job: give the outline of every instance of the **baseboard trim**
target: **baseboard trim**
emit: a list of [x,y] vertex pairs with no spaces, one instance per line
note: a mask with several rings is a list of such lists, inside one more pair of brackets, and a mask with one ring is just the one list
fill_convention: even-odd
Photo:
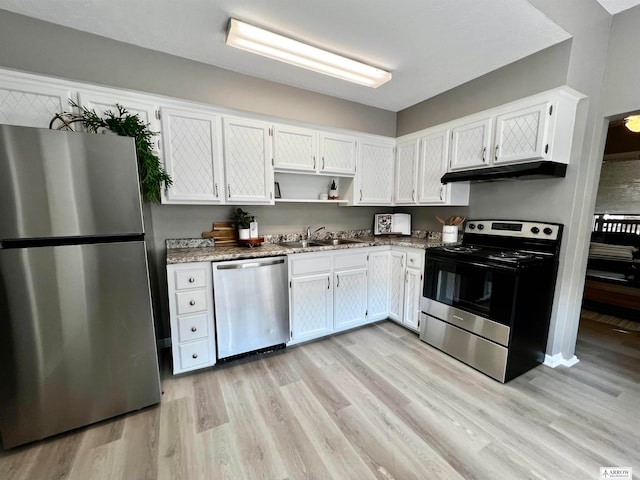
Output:
[[580,361],[575,355],[569,359],[564,358],[561,353],[559,353],[552,356],[548,355],[545,355],[544,365],[545,365],[551,368],[555,368],[559,366],[571,367],[575,365]]

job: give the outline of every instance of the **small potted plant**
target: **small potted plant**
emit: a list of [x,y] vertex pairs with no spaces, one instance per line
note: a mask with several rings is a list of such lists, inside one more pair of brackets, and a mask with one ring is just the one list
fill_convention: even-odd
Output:
[[254,221],[254,217],[247,212],[241,209],[242,208],[237,208],[232,215],[232,220],[234,224],[238,230],[239,239],[244,240],[248,240],[250,237],[250,224]]

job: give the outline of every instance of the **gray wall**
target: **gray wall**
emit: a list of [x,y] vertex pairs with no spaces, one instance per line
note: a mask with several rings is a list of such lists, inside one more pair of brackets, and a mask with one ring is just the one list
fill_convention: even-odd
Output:
[[407,134],[497,106],[518,99],[560,86],[565,85],[571,47],[571,39],[546,49],[425,101],[398,112],[397,125],[397,137]]
[[572,39],[482,77],[398,113],[398,135],[408,133],[504,103],[557,86],[565,84],[588,96],[588,101],[580,101],[571,159],[566,178],[559,179],[482,183],[472,185],[468,215],[473,218],[487,217],[492,218],[545,220],[565,224],[560,268],[547,353],[569,360],[573,357],[586,264],[586,238],[595,199],[595,188],[599,171],[599,159],[590,157],[591,147],[604,149],[604,138],[600,129],[602,122],[598,122],[601,89],[605,66],[611,16],[594,0],[574,0],[567,2],[556,2],[552,0],[532,0],[531,3],[572,35]]
[[629,112],[640,111],[640,63],[637,52],[638,32],[640,24],[640,5],[617,15],[613,19],[603,91],[602,112],[604,117],[618,118]]
[[0,66],[59,77],[158,94],[329,126],[389,136],[395,136],[396,113],[239,74],[223,69],[146,49],[0,10]]
[[[0,67],[8,68],[101,85],[152,93],[322,125],[394,137],[396,129],[396,113],[251,77],[215,67],[127,44],[0,10]],[[165,238],[198,237],[204,231],[210,230],[212,221],[226,221],[232,207],[145,205],[145,223],[156,311],[160,323],[157,334],[161,337],[169,336],[167,317],[165,254]],[[324,225],[335,230],[371,227],[373,214],[381,209],[367,208],[340,208],[323,204],[299,205],[245,207],[257,216],[263,233],[300,232],[305,225]]]
[[[571,162],[566,179],[476,184],[471,187],[471,207],[451,209],[406,209],[415,213],[414,228],[431,225],[433,214],[461,214],[475,217],[536,218],[561,222],[566,225],[548,354],[560,354],[568,360],[573,355],[585,269],[590,216],[593,212],[606,130],[605,118],[640,109],[640,89],[628,80],[640,78],[640,68],[633,48],[640,19],[640,7],[612,17],[594,0],[531,0],[532,4],[574,36],[571,40],[541,52],[399,113],[397,117],[393,113],[248,77],[212,67],[27,18],[0,10],[0,66],[78,80],[156,93],[320,124],[385,135],[404,134],[484,109],[565,83],[588,96],[588,100],[580,104]],[[280,205],[273,207],[258,207],[263,232],[268,232],[269,223],[294,230],[307,223],[332,224],[337,228],[370,225],[372,213],[378,209],[340,208],[317,205]],[[228,215],[228,207],[186,207],[152,206],[152,227],[156,233],[154,240],[159,252],[165,237],[188,236],[209,228],[212,221]]]

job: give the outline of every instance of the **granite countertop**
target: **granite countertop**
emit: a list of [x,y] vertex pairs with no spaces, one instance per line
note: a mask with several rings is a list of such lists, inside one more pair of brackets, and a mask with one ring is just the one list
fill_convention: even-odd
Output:
[[167,248],[166,264],[172,264],[198,262],[210,262],[266,257],[299,253],[306,253],[337,250],[390,245],[425,249],[443,245],[441,239],[423,238],[412,236],[383,237],[375,236],[350,237],[359,242],[335,246],[331,245],[300,248],[294,248],[266,242],[259,246],[252,247],[226,246],[212,246],[205,244],[198,246],[198,242],[181,241],[188,246],[181,246],[177,248]]

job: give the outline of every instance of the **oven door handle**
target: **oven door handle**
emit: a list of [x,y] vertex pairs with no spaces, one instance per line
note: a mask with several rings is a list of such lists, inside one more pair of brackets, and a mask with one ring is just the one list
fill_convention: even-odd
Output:
[[452,266],[450,270],[455,271],[455,267],[459,265],[466,266],[470,266],[484,270],[494,270],[508,272],[512,272],[516,270],[516,265],[509,266],[509,265],[486,264],[473,260],[463,260],[465,259],[453,260],[450,258],[445,258],[435,255],[427,253],[425,261],[426,268],[429,264],[434,265],[440,264],[440,265],[444,264]]

